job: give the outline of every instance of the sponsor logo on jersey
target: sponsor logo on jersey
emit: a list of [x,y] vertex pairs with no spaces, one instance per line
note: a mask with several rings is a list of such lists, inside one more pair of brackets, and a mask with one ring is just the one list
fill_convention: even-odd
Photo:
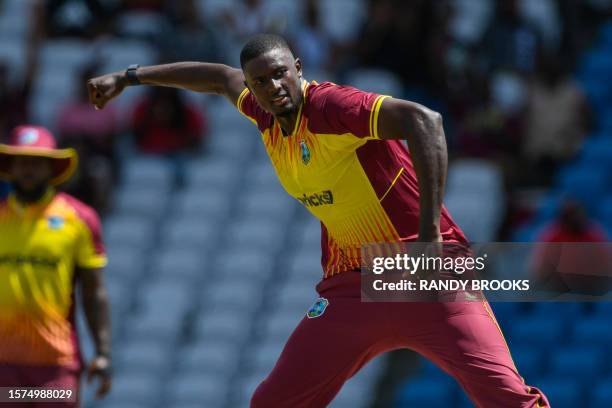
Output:
[[20,135],[19,136],[19,143],[23,145],[31,145],[37,142],[39,137],[38,131],[35,129],[29,129],[25,131]]
[[19,267],[25,265],[29,265],[35,267],[43,267],[56,268],[59,263],[59,259],[52,257],[35,256],[27,255],[9,254],[0,255],[0,266],[15,267]]
[[319,317],[324,314],[325,311],[329,304],[328,300],[324,298],[320,298],[316,300],[316,301],[310,309],[308,310],[307,315],[308,318],[315,318]]
[[305,194],[301,197],[296,198],[305,206],[308,207],[317,207],[323,205],[333,204],[333,195],[330,190],[326,190],[321,192],[310,195]]

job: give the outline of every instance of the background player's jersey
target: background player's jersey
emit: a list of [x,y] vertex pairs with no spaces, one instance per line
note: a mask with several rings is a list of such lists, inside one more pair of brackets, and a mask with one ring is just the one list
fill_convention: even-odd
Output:
[[50,190],[40,202],[23,208],[13,196],[0,203],[0,362],[37,365],[62,365],[79,366],[80,357],[74,324],[74,307],[75,267],[86,268],[101,268],[107,263],[101,239],[99,218],[93,210],[67,194],[57,194]]
[[[270,114],[262,109],[248,89],[243,90],[237,102],[239,111],[257,124],[278,177],[288,193],[302,203],[322,224],[322,264],[325,278],[346,271],[360,268],[360,253],[362,244],[416,240],[418,233],[419,211],[419,195],[416,175],[409,153],[400,140],[380,140],[378,134],[378,115],[384,96],[326,82],[321,84],[303,82],[304,99],[292,134],[284,136],[279,125]],[[445,240],[466,241],[444,207],[441,218],[441,232]]]

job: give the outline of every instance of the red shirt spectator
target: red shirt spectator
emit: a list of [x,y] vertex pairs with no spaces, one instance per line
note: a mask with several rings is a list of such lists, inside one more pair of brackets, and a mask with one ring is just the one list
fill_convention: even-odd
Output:
[[207,127],[207,122],[200,108],[196,108],[182,98],[178,90],[170,88],[152,88],[152,92],[136,106],[132,120],[132,126],[138,147],[145,153],[156,154],[171,154],[196,148],[200,144]]

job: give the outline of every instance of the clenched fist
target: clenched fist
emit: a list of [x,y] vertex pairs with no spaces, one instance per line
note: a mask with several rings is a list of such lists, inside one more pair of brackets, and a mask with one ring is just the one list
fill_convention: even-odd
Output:
[[94,105],[96,109],[102,109],[113,98],[120,94],[127,85],[127,79],[124,72],[118,72],[114,73],[108,74],[94,78],[88,80],[87,84],[90,103]]

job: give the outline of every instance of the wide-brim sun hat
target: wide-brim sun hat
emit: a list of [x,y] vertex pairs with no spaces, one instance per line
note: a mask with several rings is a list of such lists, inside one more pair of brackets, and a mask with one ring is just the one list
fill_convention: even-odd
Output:
[[53,176],[49,184],[56,185],[62,183],[71,177],[77,166],[78,160],[78,156],[75,150],[71,148],[58,149],[55,139],[50,131],[43,127],[30,125],[23,125],[15,128],[11,133],[9,144],[0,144],[0,178],[11,180],[10,169],[12,157],[21,156],[26,156],[45,157],[51,159],[53,168]]

